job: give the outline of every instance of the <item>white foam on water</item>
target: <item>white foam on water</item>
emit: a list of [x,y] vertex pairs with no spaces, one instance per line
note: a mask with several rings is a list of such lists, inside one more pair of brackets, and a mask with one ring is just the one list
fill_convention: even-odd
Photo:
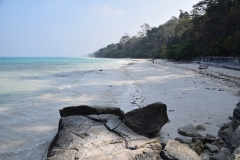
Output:
[[102,73],[99,69],[105,70],[107,72],[112,72],[113,69],[123,65],[126,61],[116,61],[114,63],[110,62],[109,63],[87,64],[84,66],[79,64],[66,67],[55,68],[43,71],[44,70],[34,72],[33,70],[27,71],[15,71],[11,73],[11,71],[7,71],[0,73],[1,84],[0,85],[0,133],[0,159],[8,160],[29,159],[44,159],[47,148],[57,132],[58,124],[60,117],[58,110],[71,105],[90,104],[98,104],[97,102],[101,96],[100,95],[106,91],[104,81],[102,78]]
[[67,89],[65,88],[71,88],[71,85],[67,85],[59,87],[58,86],[59,90]]

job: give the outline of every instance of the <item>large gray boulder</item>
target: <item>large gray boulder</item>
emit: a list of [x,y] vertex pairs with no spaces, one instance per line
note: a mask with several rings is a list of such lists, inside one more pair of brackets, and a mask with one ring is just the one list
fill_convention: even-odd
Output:
[[162,127],[163,126],[169,121],[167,113],[167,106],[164,104],[160,102],[156,102],[158,103],[155,103],[148,105],[145,107],[133,110],[125,114],[123,118],[123,123],[134,131],[139,134],[155,134],[159,132]]
[[185,136],[192,137],[201,137],[202,136],[192,124],[188,124],[188,125],[178,128],[178,133]]
[[173,140],[168,140],[164,148],[161,153],[161,157],[165,160],[201,160],[201,158],[197,155],[195,151],[192,150],[189,146],[185,144],[181,144],[180,142]]
[[160,142],[159,138],[150,139],[143,136],[137,134],[120,121],[118,117],[112,114],[102,114],[100,115],[76,116],[61,117],[59,124],[59,130],[54,140],[49,148],[47,160],[75,160],[79,159],[83,160],[108,159],[113,159],[126,160],[130,159],[145,160],[145,159],[154,160],[161,159],[160,154],[162,148]]
[[64,108],[63,109],[58,112],[60,112],[60,116],[63,117],[71,116],[76,115],[91,115],[108,114],[113,114],[117,116],[122,117],[124,113],[120,108],[114,107],[107,107],[93,106],[82,105],[78,106],[72,106]]

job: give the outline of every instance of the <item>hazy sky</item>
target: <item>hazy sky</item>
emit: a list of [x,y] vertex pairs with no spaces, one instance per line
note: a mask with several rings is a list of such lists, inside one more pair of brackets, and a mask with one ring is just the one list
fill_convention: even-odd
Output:
[[126,32],[133,36],[140,30],[140,26],[145,23],[156,27],[164,23],[173,16],[178,17],[180,8],[185,11],[189,11],[192,9],[192,5],[197,3],[200,0],[114,0],[30,0],[0,0],[0,56],[54,56],[60,56],[77,57],[89,53],[91,53],[111,43],[117,43],[121,37]]

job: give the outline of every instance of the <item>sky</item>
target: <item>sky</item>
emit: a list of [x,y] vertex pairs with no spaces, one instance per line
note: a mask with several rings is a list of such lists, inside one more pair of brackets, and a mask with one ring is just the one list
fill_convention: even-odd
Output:
[[120,39],[125,33],[129,33],[131,37],[138,34],[136,33],[141,30],[140,26],[145,23],[149,24],[152,27],[157,27],[167,21],[173,16],[179,17],[179,9],[190,12],[193,5],[200,1],[198,0],[113,0],[40,0],[36,1],[30,0],[0,0],[0,57],[79,57],[95,51],[112,43],[118,43]]

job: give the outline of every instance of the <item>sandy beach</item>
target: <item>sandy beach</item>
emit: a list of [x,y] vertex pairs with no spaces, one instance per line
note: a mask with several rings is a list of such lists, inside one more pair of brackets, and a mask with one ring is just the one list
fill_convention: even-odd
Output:
[[[181,127],[187,124],[200,125],[205,125],[207,129],[201,133],[202,135],[209,134],[217,136],[217,133],[221,124],[229,122],[228,116],[231,116],[234,108],[239,101],[240,97],[239,87],[240,83],[240,76],[239,71],[237,71],[210,66],[205,70],[198,70],[199,65],[194,63],[176,63],[163,60],[156,60],[154,64],[152,62],[145,60],[129,60],[129,63],[117,71],[118,75],[120,73],[122,74],[117,76],[111,75],[115,78],[108,82],[109,87],[108,96],[102,97],[100,103],[104,104],[108,101],[111,106],[119,107],[126,112],[135,108],[142,107],[155,102],[161,102],[166,104],[168,108],[168,114],[170,121],[161,129],[160,134],[161,140],[164,141],[180,136],[177,132],[177,128]],[[107,70],[102,73],[107,75]]]

